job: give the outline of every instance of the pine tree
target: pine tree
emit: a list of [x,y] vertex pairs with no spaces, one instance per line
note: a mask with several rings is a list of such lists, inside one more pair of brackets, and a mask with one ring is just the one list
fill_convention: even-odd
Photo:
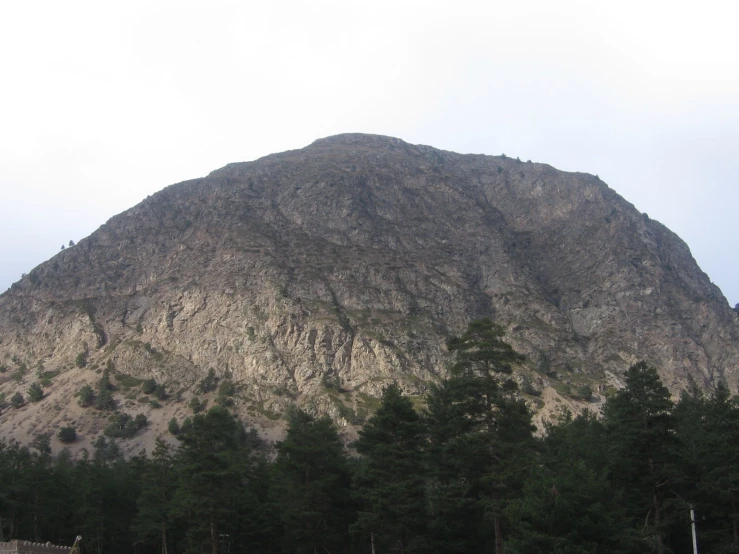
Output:
[[626,374],[626,388],[609,398],[603,411],[609,446],[610,464],[610,480],[624,495],[628,512],[638,525],[642,526],[645,537],[650,538],[654,549],[659,554],[665,553],[665,541],[674,511],[675,500],[669,489],[675,484],[675,471],[672,454],[675,442],[672,411],[673,407],[669,392],[662,383],[655,368],[642,361],[629,368]]
[[382,551],[396,550],[403,553],[421,552],[427,550],[426,531],[427,514],[426,507],[424,469],[424,448],[425,439],[424,426],[413,405],[395,383],[384,388],[380,407],[359,432],[360,438],[354,445],[364,460],[356,480],[356,487],[361,503],[358,521],[353,527],[356,532],[361,532]]
[[283,532],[283,548],[286,552],[312,554],[316,552],[338,552],[348,541],[348,526],[354,518],[350,494],[350,474],[342,443],[330,419],[326,416],[316,419],[295,407],[288,414],[288,430],[284,440],[276,444],[278,455],[274,465],[275,477],[273,498],[280,516]]
[[183,425],[179,437],[182,443],[177,459],[178,465],[178,485],[173,501],[174,514],[183,520],[187,527],[187,552],[200,552],[200,545],[207,545],[207,551],[213,554],[219,554],[219,534],[230,532],[236,519],[236,509],[233,496],[234,491],[243,485],[235,468],[235,461],[239,454],[239,426],[234,418],[224,408],[214,407],[206,413],[195,416],[187,427]]
[[86,384],[81,387],[78,393],[78,404],[83,407],[88,407],[92,405],[94,400],[94,394],[92,388]]
[[12,406],[17,409],[18,408],[22,406],[25,402],[25,400],[23,396],[20,392],[17,392],[12,396],[10,401]]
[[[524,403],[514,398],[515,382],[508,377],[513,372],[513,365],[525,359],[503,340],[504,330],[488,319],[471,322],[465,333],[448,341],[448,349],[456,355],[449,379],[430,389],[427,422],[430,436],[429,465],[434,477],[431,499],[433,516],[432,526],[438,551],[478,550],[492,541],[496,554],[502,554],[504,545],[504,511],[510,500],[520,494],[526,469],[535,448],[531,415]],[[474,532],[469,532],[470,524],[475,526]]]
[[447,342],[447,347],[449,351],[455,354],[455,361],[450,370],[451,374],[455,376],[479,377],[489,380],[500,381],[501,377],[513,373],[512,364],[521,362],[525,360],[525,356],[515,351],[512,346],[504,341],[505,330],[487,318],[471,321],[465,333],[458,337],[453,335]]
[[29,388],[27,393],[28,397],[31,402],[38,402],[43,398],[44,394],[43,390],[39,383],[35,382]]
[[146,543],[158,545],[160,554],[167,554],[169,541],[168,534],[171,524],[171,516],[173,505],[174,493],[176,489],[176,477],[172,453],[170,447],[158,437],[152,460],[146,463],[142,476],[141,493],[137,500],[137,513],[134,525],[137,536]]
[[175,436],[177,436],[180,432],[180,426],[176,418],[172,417],[174,418],[171,418],[168,424],[168,429],[171,434]]
[[686,515],[689,504],[693,506],[699,520],[700,551],[739,552],[739,469],[736,462],[739,457],[739,402],[733,397],[724,383],[720,382],[708,398],[696,389],[682,395],[674,411],[676,432],[679,439],[679,447],[675,453],[686,477],[679,494],[687,502],[681,507]]
[[530,468],[521,497],[514,499],[506,509],[512,528],[506,552],[510,554],[588,553],[595,552],[603,554],[641,551],[630,522],[621,506],[614,499],[615,492],[607,478],[607,455],[604,426],[591,414],[586,413],[574,419],[568,413],[555,425],[548,425],[546,436],[542,442],[538,463]]
[[30,511],[29,506],[32,469],[32,455],[27,447],[22,447],[16,442],[9,444],[0,441],[0,482],[1,483],[0,492],[0,530],[0,535],[4,535],[7,541],[25,536],[32,536],[33,530],[27,515]]
[[113,385],[110,381],[109,372],[106,368],[98,383],[98,387],[97,394],[95,398],[95,407],[98,409],[107,411],[115,409],[115,402],[112,396]]
[[51,505],[54,488],[52,468],[51,446],[50,435],[46,434],[38,434],[33,440],[31,446],[39,452],[32,455],[28,478],[29,487],[27,496],[30,522],[32,530],[30,534],[34,541],[41,541],[44,529],[51,514]]
[[71,426],[65,426],[58,431],[57,436],[61,442],[66,443],[71,443],[75,441],[77,437],[76,429]]

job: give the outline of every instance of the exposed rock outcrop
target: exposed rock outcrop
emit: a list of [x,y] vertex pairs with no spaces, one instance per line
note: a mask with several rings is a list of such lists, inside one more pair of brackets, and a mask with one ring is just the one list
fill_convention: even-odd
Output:
[[[456,154],[380,136],[349,134],[319,140],[304,149],[272,155],[253,162],[231,164],[202,178],[170,186],[107,222],[93,234],[36,268],[0,298],[0,364],[8,368],[0,377],[0,391],[26,390],[39,364],[68,376],[67,394],[94,373],[74,367],[77,355],[85,353],[89,367],[102,368],[110,359],[119,373],[155,378],[186,399],[209,369],[237,384],[235,409],[252,417],[273,416],[294,402],[343,420],[361,419],[385,383],[396,379],[409,394],[423,394],[427,384],[445,373],[445,337],[463,330],[469,320],[486,315],[507,327],[509,341],[529,358],[524,370],[535,387],[591,385],[597,393],[617,384],[624,369],[642,358],[656,364],[666,385],[675,393],[692,381],[707,388],[723,378],[735,390],[739,368],[739,317],[694,261],[687,246],[676,235],[638,211],[596,177],[502,157]],[[20,411],[7,410],[0,418],[5,437],[20,420]],[[52,429],[61,421],[63,409],[40,421],[36,429]],[[54,382],[45,401],[53,403]],[[17,377],[23,363],[28,372]]]

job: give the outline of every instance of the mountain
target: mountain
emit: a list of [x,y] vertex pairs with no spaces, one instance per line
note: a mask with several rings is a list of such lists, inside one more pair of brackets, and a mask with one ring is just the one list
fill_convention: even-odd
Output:
[[[42,378],[46,397],[0,414],[1,436],[18,439],[73,423],[88,441],[106,425],[93,409],[79,407],[73,395],[86,382],[94,388],[104,367],[111,366],[119,410],[149,415],[149,437],[164,431],[170,418],[184,419],[191,396],[214,401],[218,392],[197,392],[211,368],[236,411],[268,427],[292,402],[344,422],[360,421],[372,409],[383,386],[395,379],[408,394],[420,395],[446,372],[445,340],[475,318],[490,317],[507,329],[507,339],[528,358],[517,378],[544,395],[528,397],[533,405],[571,405],[576,388],[590,386],[599,402],[610,387],[620,387],[623,372],[638,359],[652,362],[673,394],[693,383],[707,389],[724,379],[735,390],[739,368],[739,317],[693,259],[686,244],[664,226],[638,211],[594,175],[562,172],[547,165],[498,156],[462,155],[376,135],[346,134],[319,140],[303,149],[271,155],[253,162],[231,164],[204,177],[168,187],[106,223],[95,232],[31,271],[0,298],[0,394],[26,393],[31,384]],[[154,402],[139,389],[136,378],[153,378],[166,387],[168,399]]]

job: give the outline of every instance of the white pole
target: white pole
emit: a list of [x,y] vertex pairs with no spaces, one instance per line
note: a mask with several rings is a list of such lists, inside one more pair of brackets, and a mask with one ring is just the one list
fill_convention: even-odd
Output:
[[697,541],[696,534],[695,517],[693,507],[691,504],[690,509],[691,526],[692,534],[693,550],[694,554],[698,554]]

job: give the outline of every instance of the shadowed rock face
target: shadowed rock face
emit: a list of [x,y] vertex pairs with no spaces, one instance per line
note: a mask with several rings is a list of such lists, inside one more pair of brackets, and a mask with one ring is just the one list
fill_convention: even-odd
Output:
[[237,409],[245,413],[278,412],[294,401],[341,418],[343,404],[356,410],[390,380],[397,380],[408,392],[418,394],[445,370],[445,337],[463,330],[469,320],[487,315],[506,327],[513,345],[529,357],[525,369],[540,387],[551,383],[555,373],[560,381],[614,385],[628,365],[643,358],[655,364],[673,393],[686,386],[690,377],[703,388],[725,378],[734,390],[739,370],[739,322],[723,296],[696,264],[685,244],[664,226],[642,214],[593,175],[560,172],[547,165],[481,155],[461,155],[382,136],[348,134],[319,140],[304,149],[272,155],[254,162],[231,164],[203,178],[170,186],[114,218],[90,236],[41,265],[0,298],[0,362],[10,369],[0,376],[0,390],[12,393],[13,356],[28,366],[69,371],[78,353],[86,351],[91,365],[112,360],[118,371],[170,383],[170,390],[190,388],[212,368],[241,386]]

